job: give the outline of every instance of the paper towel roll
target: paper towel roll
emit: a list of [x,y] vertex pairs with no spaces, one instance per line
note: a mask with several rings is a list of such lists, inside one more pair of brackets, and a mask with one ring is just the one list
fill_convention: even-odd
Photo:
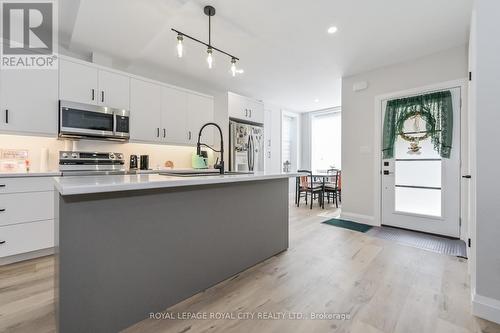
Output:
[[48,148],[44,147],[42,147],[40,153],[40,172],[44,172],[48,171],[49,157],[49,152]]

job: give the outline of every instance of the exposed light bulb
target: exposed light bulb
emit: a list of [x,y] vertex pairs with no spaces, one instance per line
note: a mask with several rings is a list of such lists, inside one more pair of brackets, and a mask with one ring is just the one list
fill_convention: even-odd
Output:
[[231,63],[231,68],[232,76],[235,77],[237,72],[236,63],[236,59],[234,58],[232,58]]
[[212,52],[212,48],[209,47],[207,50],[207,61],[209,69],[211,69],[213,65],[213,59]]
[[327,31],[329,34],[333,34],[337,32],[338,30],[339,29],[335,26],[330,26],[332,27],[329,27]]
[[177,37],[177,54],[179,58],[182,58],[183,54],[183,36],[179,34]]

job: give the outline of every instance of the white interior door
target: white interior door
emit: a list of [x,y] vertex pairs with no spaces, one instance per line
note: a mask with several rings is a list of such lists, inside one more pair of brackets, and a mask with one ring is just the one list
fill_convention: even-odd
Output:
[[[420,154],[408,154],[410,143],[397,136],[394,148],[394,158],[382,160],[382,224],[459,238],[460,228],[460,130],[461,88],[451,88],[453,108],[453,145],[449,159],[441,158],[433,146],[430,137],[420,142]],[[384,118],[387,101],[383,101],[382,123]],[[425,122],[418,126],[425,131]],[[410,122],[408,126],[415,125]]]

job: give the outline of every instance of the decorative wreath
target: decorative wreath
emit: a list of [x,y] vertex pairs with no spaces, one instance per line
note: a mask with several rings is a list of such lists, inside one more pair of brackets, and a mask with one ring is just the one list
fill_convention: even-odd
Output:
[[[428,109],[422,107],[422,111],[416,111],[418,110],[408,112],[398,119],[396,126],[397,133],[406,141],[411,142],[418,142],[424,140],[430,136],[435,132],[435,120],[433,116]],[[410,136],[404,132],[404,123],[409,119],[414,117],[419,117],[423,118],[426,122],[426,132],[421,136]]]

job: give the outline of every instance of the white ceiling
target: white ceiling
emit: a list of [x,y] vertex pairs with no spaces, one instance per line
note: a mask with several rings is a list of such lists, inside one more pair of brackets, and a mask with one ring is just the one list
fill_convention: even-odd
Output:
[[[266,0],[216,0],[210,1],[182,0],[85,0],[66,2],[60,9],[62,36],[70,49],[101,52],[118,58],[130,66],[143,63],[183,74],[227,89],[271,102],[296,111],[307,111],[340,105],[342,76],[352,74],[419,57],[467,43],[472,0]],[[207,18],[202,9],[205,4],[213,5],[218,12],[212,21],[212,44],[239,57],[241,61],[238,65],[246,71],[235,79],[229,73],[230,59],[216,52],[213,70],[207,68],[204,46],[185,40],[185,58],[177,59],[175,50],[176,36],[170,29],[175,28],[203,40],[208,40]],[[340,31],[333,35],[326,34],[327,27],[336,25]]]

